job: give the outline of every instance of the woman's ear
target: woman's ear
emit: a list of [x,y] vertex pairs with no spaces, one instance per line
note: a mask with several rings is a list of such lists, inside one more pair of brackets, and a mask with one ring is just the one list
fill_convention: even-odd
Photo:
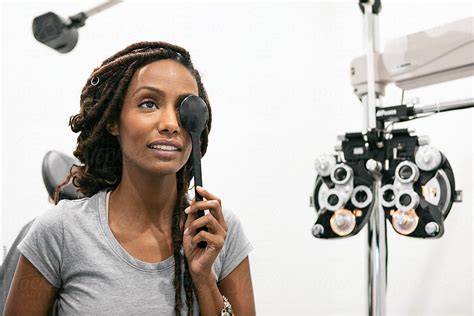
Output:
[[106,128],[109,133],[114,136],[118,136],[119,134],[118,124],[115,122],[110,122],[112,123],[107,123]]

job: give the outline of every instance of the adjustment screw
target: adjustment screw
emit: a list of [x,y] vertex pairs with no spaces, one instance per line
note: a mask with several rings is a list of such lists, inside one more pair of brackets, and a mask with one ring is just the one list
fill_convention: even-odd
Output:
[[430,140],[429,136],[425,135],[421,136],[418,136],[418,145],[421,146],[429,145],[430,144]]
[[435,222],[429,222],[429,223],[425,225],[425,231],[428,235],[433,237],[437,235],[438,234],[440,229],[439,230],[439,225]]
[[320,237],[324,232],[324,227],[320,224],[315,224],[312,228],[312,235],[315,237]]
[[379,162],[373,159],[369,159],[366,163],[366,166],[367,170],[372,172],[377,171],[381,171],[382,169],[382,164]]

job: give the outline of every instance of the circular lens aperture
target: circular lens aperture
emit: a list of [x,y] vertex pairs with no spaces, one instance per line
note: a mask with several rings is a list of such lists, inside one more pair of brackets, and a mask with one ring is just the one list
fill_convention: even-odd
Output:
[[354,230],[355,226],[355,217],[353,213],[346,209],[340,209],[333,214],[330,220],[330,225],[332,229],[337,235],[342,236],[346,236]]
[[418,224],[419,218],[413,209],[412,209],[407,212],[396,210],[392,216],[392,225],[396,231],[403,235],[407,235],[413,232],[416,228]]

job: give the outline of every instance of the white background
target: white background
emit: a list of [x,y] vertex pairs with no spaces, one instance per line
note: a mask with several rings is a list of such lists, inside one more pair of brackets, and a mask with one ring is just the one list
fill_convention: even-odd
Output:
[[[333,150],[338,133],[362,130],[362,107],[351,91],[349,68],[351,59],[362,54],[362,15],[355,1],[316,3],[157,3],[126,2],[91,18],[80,32],[79,44],[70,54],[62,55],[35,41],[31,29],[32,18],[48,11],[67,17],[101,2],[77,2],[21,3],[10,1],[2,4],[2,97],[0,106],[1,124],[1,201],[0,244],[9,247],[23,225],[49,207],[41,175],[41,163],[45,153],[53,148],[72,155],[77,135],[68,128],[68,117],[78,112],[80,91],[92,70],[106,58],[131,43],[142,40],[163,40],[183,46],[190,51],[195,65],[202,74],[213,108],[213,125],[208,152],[203,160],[203,178],[205,187],[222,198],[224,205],[238,214],[255,248],[250,257],[258,315],[366,315],[366,248],[367,230],[363,230],[355,237],[339,240],[320,240],[312,237],[310,229],[315,219],[314,210],[309,207],[309,200],[316,174],[312,166],[316,156]],[[387,315],[471,315],[472,285],[472,209],[473,110],[464,110],[436,115],[402,125],[414,128],[419,135],[430,135],[432,144],[446,154],[454,170],[457,189],[464,189],[464,203],[454,205],[446,222],[446,235],[438,240],[417,240],[399,236],[388,226],[389,258],[387,304]],[[383,1],[380,23],[381,42],[473,15],[473,5],[468,1],[417,2]],[[406,92],[404,98],[419,96],[423,104],[473,97],[473,77]],[[384,104],[392,105],[400,101],[401,90],[389,85]]]

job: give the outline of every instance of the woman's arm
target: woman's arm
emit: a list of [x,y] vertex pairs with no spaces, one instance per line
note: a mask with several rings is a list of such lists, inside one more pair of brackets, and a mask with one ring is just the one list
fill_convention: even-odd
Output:
[[[255,309],[249,263],[248,257],[244,258],[223,280],[216,284],[216,275],[212,269],[212,265],[225,243],[228,229],[222,210],[221,201],[218,197],[198,186],[197,190],[205,200],[201,201],[193,201],[185,211],[188,215],[183,236],[183,249],[188,263],[189,271],[193,280],[200,309],[201,315],[216,315],[224,306],[222,294],[229,300],[235,315],[240,316],[255,315]],[[196,211],[209,209],[209,214],[196,218]],[[206,248],[201,248],[197,245],[204,240],[207,244]],[[206,231],[197,229],[205,226],[209,229]]]
[[4,316],[15,315],[47,315],[53,306],[57,293],[57,289],[46,280],[43,276],[31,263],[28,259],[21,255],[16,269],[8,295],[4,312]]
[[251,316],[256,315],[254,297],[250,270],[249,259],[247,256],[231,273],[220,282],[218,284],[219,289],[222,294],[227,297],[232,307],[233,311],[236,316],[245,315]]
[[199,282],[195,284],[197,298],[200,305],[202,315],[216,315],[216,311],[220,311],[224,305],[222,295],[224,295],[229,301],[232,307],[233,314],[237,316],[252,316],[256,315],[251,277],[248,257],[246,257],[229,275],[216,285],[215,279],[210,278],[208,282]]

